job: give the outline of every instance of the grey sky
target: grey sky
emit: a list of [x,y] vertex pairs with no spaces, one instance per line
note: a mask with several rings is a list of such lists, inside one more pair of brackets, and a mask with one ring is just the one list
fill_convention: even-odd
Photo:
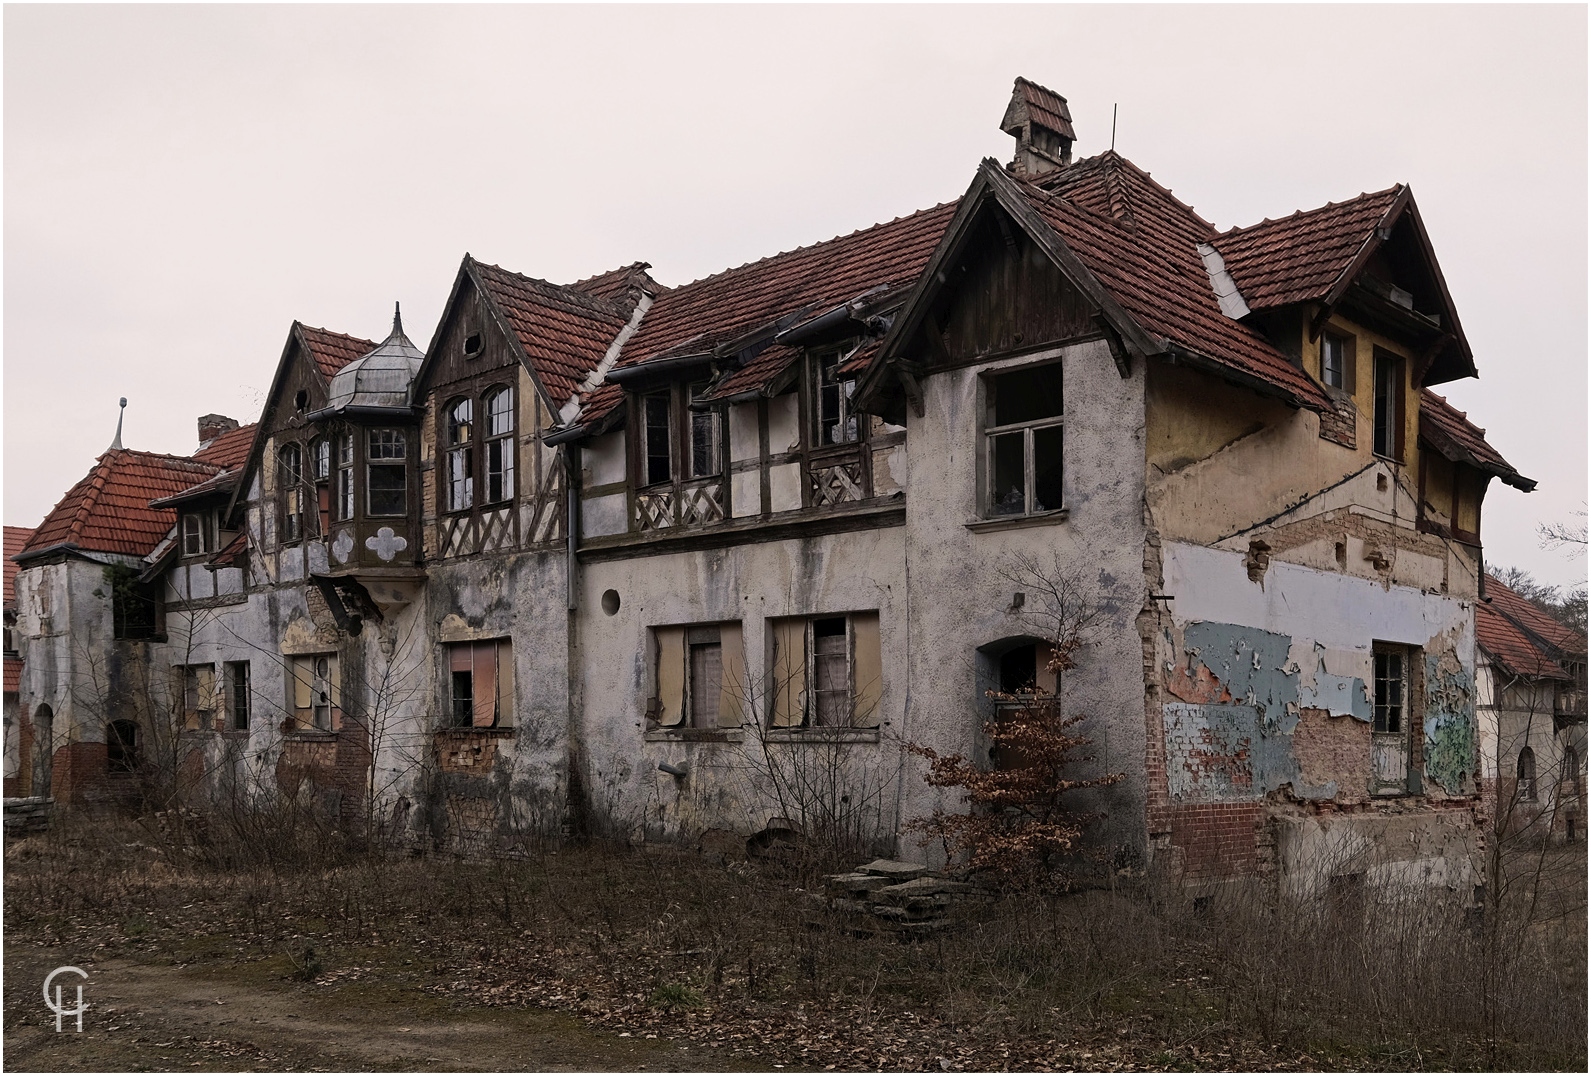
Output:
[[293,319],[379,340],[398,298],[410,336],[425,346],[463,253],[561,283],[642,258],[670,285],[959,196],[983,156],[1010,157],[1010,141],[996,127],[1017,73],[1069,97],[1083,156],[1108,147],[1112,103],[1120,104],[1117,147],[1223,229],[1407,181],[1413,186],[1483,378],[1440,387],[1540,489],[1528,497],[1493,482],[1483,524],[1489,560],[1524,565],[1554,583],[1584,578],[1585,561],[1536,549],[1536,521],[1571,519],[1586,499],[1587,92],[1585,7],[1365,7],[743,7],[7,7],[4,17],[4,521],[33,526],[112,439],[118,395],[128,395],[127,446],[185,454],[195,447],[195,416],[214,410],[248,421],[256,414]]

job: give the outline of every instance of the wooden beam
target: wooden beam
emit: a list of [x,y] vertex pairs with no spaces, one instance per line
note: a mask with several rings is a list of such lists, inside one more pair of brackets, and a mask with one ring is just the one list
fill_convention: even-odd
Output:
[[895,371],[901,383],[911,408],[918,418],[923,418],[926,413],[924,395],[911,363],[899,362],[895,365]]

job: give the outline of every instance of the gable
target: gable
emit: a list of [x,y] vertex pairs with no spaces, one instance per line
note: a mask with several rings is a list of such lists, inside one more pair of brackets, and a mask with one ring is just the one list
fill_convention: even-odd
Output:
[[922,332],[941,331],[945,355],[953,362],[971,362],[985,356],[1098,333],[1092,318],[1097,309],[998,205],[974,223],[957,263],[945,269],[946,283],[932,306]]
[[503,330],[471,276],[465,274],[433,339],[427,357],[426,384],[418,391],[434,394],[439,405],[462,386],[510,376],[500,373],[506,368],[517,368],[520,364],[516,347]]

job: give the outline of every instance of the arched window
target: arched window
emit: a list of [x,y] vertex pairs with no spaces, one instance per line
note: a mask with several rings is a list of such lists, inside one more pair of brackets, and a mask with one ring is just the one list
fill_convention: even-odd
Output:
[[487,424],[485,457],[486,503],[495,503],[512,499],[514,495],[514,395],[511,386],[488,391],[483,400]]
[[473,440],[473,404],[469,398],[461,398],[448,404],[446,426],[446,510],[453,511],[467,509],[473,505],[473,480],[470,456],[470,451]]
[[1523,747],[1519,753],[1516,770],[1516,797],[1522,801],[1536,801],[1536,766],[1533,752],[1530,747]]
[[139,729],[135,722],[128,720],[117,720],[109,723],[106,730],[107,768],[110,775],[128,775],[136,772],[139,762]]
[[283,542],[296,542],[302,537],[303,521],[302,461],[300,446],[294,442],[281,446],[278,455],[278,469],[277,482],[281,499],[281,537]]

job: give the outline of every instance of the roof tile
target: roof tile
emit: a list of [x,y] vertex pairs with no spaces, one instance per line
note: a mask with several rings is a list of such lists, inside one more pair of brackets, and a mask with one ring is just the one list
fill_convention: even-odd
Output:
[[143,556],[155,547],[176,522],[175,510],[151,508],[148,502],[173,495],[219,473],[215,465],[183,457],[115,448],[101,455],[89,473],[68,491],[47,516],[24,547],[24,552],[35,552],[68,542],[83,550]]
[[7,526],[3,527],[3,602],[5,607],[10,608],[15,602],[15,591],[14,587],[18,566],[11,558],[23,549],[34,533],[34,528]]
[[192,459],[218,466],[228,470],[242,465],[247,460],[257,428],[257,422],[224,432],[193,454]]
[[375,342],[325,329],[308,326],[300,323],[298,327],[316,365],[321,374],[329,379],[349,363],[375,349]]
[[1485,583],[1485,592],[1489,601],[1477,607],[1486,607],[1507,617],[1516,625],[1567,656],[1576,655],[1584,656],[1587,652],[1587,641],[1584,636],[1558,621],[1527,599],[1488,573]]
[[1485,439],[1485,431],[1469,421],[1465,413],[1452,406],[1445,398],[1427,389],[1421,389],[1420,434],[1446,455],[1460,457],[1462,462],[1468,462],[1514,486],[1528,491],[1534,488],[1535,482],[1519,474]]

